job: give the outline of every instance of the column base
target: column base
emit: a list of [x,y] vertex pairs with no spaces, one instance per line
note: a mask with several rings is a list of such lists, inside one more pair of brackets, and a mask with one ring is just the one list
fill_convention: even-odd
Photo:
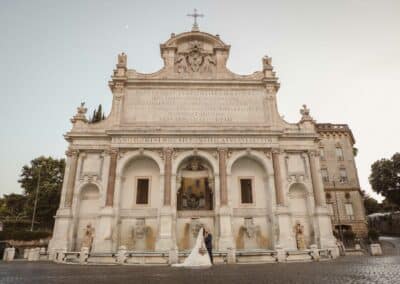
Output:
[[276,209],[275,216],[276,214],[276,219],[277,233],[276,231],[277,237],[277,243],[275,244],[275,248],[296,249],[297,249],[291,226],[291,220],[290,213],[288,207],[284,206],[277,206]]
[[173,213],[171,207],[163,207],[160,211],[160,217],[159,232],[158,239],[156,243],[155,248],[157,251],[169,251],[172,249],[176,249],[176,242],[175,244],[173,240],[172,227],[172,220],[173,222],[172,213]]
[[101,211],[99,215],[99,219],[98,224],[95,230],[95,236],[92,247],[92,252],[113,252],[114,238],[116,228],[113,228],[114,214],[114,209],[111,207],[104,207]]
[[218,249],[222,251],[226,250],[230,250],[236,248],[235,245],[232,234],[231,213],[231,211],[229,207],[225,206],[220,208],[219,215],[219,223],[220,233],[218,241]]
[[55,223],[51,240],[49,242],[48,249],[49,255],[53,256],[55,251],[62,250],[72,249],[71,247],[70,236],[72,236],[72,213],[71,208],[61,208],[57,210],[55,218]]
[[330,217],[328,209],[325,207],[320,207],[320,206],[315,208],[315,212],[314,215],[316,227],[315,230],[317,232],[316,237],[318,246],[321,248],[337,248],[336,241],[332,231],[332,226]]

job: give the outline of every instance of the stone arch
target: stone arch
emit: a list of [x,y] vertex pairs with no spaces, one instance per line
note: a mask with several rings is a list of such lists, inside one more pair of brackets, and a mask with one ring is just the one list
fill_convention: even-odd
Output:
[[158,166],[160,171],[160,175],[164,175],[164,163],[161,158],[158,154],[152,151],[146,150],[136,150],[138,151],[129,152],[124,155],[123,156],[118,162],[116,171],[118,175],[122,175],[123,171],[128,164],[133,160],[137,158],[144,157],[146,157],[152,159]]
[[232,154],[232,155],[227,162],[227,174],[230,175],[231,173],[233,164],[238,160],[243,157],[248,157],[258,162],[263,166],[265,171],[267,175],[273,175],[273,170],[272,161],[265,156],[266,155],[258,151],[250,150],[242,150],[244,151],[239,151]]
[[179,154],[173,161],[172,170],[172,175],[176,175],[179,167],[180,167],[183,162],[191,157],[199,157],[203,159],[210,164],[211,167],[214,174],[215,175],[219,175],[219,171],[218,162],[216,158],[211,154],[205,151],[197,150],[190,150],[192,151],[187,151],[180,153]]
[[[241,213],[233,217],[234,226],[233,231],[237,249],[241,250],[256,249],[264,249],[273,247],[274,242],[272,229],[273,225],[272,221],[273,217],[272,211],[274,207],[275,193],[273,185],[273,178],[270,178],[270,174],[267,157],[262,154],[255,151],[241,151],[232,155],[227,163],[228,181],[228,197],[230,206],[234,208],[239,208]],[[250,208],[255,211],[246,210]],[[254,212],[263,212],[262,214]]]

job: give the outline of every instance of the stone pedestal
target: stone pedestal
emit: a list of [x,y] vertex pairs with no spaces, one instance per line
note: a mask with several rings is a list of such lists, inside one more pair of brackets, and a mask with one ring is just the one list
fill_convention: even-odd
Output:
[[370,247],[370,252],[372,256],[375,256],[382,255],[382,251],[381,246],[379,243],[374,243],[376,244],[371,244]]
[[333,235],[332,230],[332,226],[330,217],[328,209],[325,207],[321,207],[319,206],[315,208],[314,220],[315,218],[315,228],[314,226],[315,231],[316,241],[320,248],[336,248],[336,241]]
[[127,257],[126,252],[127,254],[127,250],[126,246],[121,246],[118,248],[117,255],[117,262],[121,264],[124,264],[126,261]]
[[40,248],[33,248],[29,250],[28,257],[28,261],[38,261],[40,257]]
[[297,249],[296,245],[296,241],[293,237],[293,235],[290,217],[290,213],[287,207],[285,206],[277,206],[276,211],[276,218],[275,223],[276,221],[277,232],[275,232],[277,235],[277,243],[274,248],[280,247],[286,249]]
[[311,246],[310,244],[310,248],[313,260],[315,261],[319,261],[320,257],[318,249],[318,246],[316,244],[312,244]]
[[92,246],[91,251],[98,252],[113,252],[113,243],[112,239],[113,237],[113,233],[114,209],[111,207],[104,207],[101,211],[99,215],[99,219],[98,226],[95,228],[93,245]]
[[171,264],[175,264],[179,262],[178,248],[174,248],[169,250],[169,258],[168,263]]
[[3,259],[5,261],[13,261],[15,256],[15,248],[13,247],[9,247],[11,248],[7,248],[4,250]]
[[89,248],[87,247],[82,247],[80,253],[79,258],[79,262],[82,264],[87,263],[87,260],[89,256]]
[[280,245],[276,245],[275,247],[276,253],[277,262],[286,262],[286,252]]
[[236,250],[233,248],[228,248],[227,261],[228,264],[232,264],[236,263]]
[[160,209],[160,217],[159,232],[158,237],[155,248],[158,251],[168,251],[175,248],[176,244],[173,243],[172,230],[172,209],[170,206],[166,206]]
[[23,259],[27,259],[28,257],[29,249],[24,249],[23,258]]
[[72,249],[70,239],[72,236],[72,220],[73,222],[71,208],[60,208],[57,212],[55,218],[55,222],[52,239],[49,241],[48,251],[50,255],[53,255],[55,250],[67,248],[71,250]]
[[231,212],[230,208],[226,206],[220,208],[219,213],[219,223],[220,233],[218,241],[218,249],[222,251],[226,251],[235,247],[234,244],[232,233]]

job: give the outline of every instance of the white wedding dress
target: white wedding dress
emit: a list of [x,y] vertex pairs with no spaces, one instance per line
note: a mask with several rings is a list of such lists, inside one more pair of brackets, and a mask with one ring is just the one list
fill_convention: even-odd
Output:
[[[203,233],[203,229],[202,227],[199,231],[196,241],[195,245],[192,250],[188,257],[187,257],[183,263],[175,264],[171,265],[174,267],[191,267],[195,268],[206,267],[210,267],[212,264],[204,243]],[[204,248],[205,253],[203,255],[199,252],[200,248]]]

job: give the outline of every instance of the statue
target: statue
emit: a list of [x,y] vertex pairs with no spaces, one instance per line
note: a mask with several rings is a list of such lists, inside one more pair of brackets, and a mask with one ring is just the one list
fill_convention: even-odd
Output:
[[295,233],[297,249],[299,250],[303,250],[306,249],[304,237],[304,226],[297,222],[295,226]]
[[209,73],[213,72],[214,69],[216,64],[216,60],[210,55],[205,55],[204,60],[201,71],[205,73]]
[[126,67],[127,65],[127,55],[123,52],[120,54],[118,54],[118,67]]
[[185,55],[181,54],[180,53],[175,61],[175,69],[177,73],[186,73],[187,71],[187,64]]
[[81,248],[82,247],[86,247],[89,248],[89,252],[91,249],[94,237],[94,231],[95,231],[91,224],[90,223],[86,226],[83,239]]

